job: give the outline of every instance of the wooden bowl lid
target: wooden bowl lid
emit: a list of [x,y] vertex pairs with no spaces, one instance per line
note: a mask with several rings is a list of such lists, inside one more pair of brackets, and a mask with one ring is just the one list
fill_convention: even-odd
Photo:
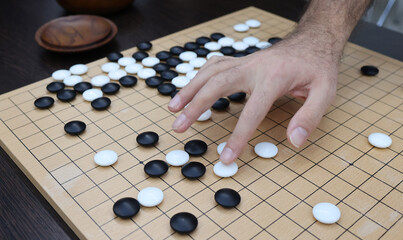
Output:
[[37,43],[44,48],[48,50],[60,52],[76,52],[89,50],[103,45],[112,40],[117,35],[117,28],[115,24],[109,20],[103,17],[88,15],[72,15],[74,16],[61,17],[53,20],[45,24],[38,29],[35,36]]

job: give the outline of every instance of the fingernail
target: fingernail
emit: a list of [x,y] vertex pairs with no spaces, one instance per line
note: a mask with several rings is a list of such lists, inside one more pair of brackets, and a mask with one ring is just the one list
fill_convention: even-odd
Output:
[[308,135],[307,131],[303,128],[302,127],[298,127],[294,129],[290,135],[290,140],[292,144],[293,145],[298,148],[304,143],[308,136]]
[[225,148],[221,154],[220,157],[220,161],[224,163],[224,164],[228,164],[232,162],[234,160],[235,156],[233,152],[229,147],[225,147]]
[[178,95],[176,95],[169,103],[168,107],[172,109],[177,109],[179,107],[180,101],[180,96]]
[[173,130],[179,129],[185,122],[187,119],[187,117],[183,114],[181,114],[174,122],[172,126]]

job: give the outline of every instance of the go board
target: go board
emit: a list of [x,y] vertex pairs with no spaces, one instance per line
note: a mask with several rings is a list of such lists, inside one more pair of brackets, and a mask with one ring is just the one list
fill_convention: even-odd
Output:
[[[69,104],[58,101],[48,110],[36,110],[33,103],[36,98],[47,95],[46,86],[52,79],[46,79],[0,96],[0,127],[1,145],[80,238],[97,239],[167,239],[171,238],[218,239],[336,239],[397,239],[403,232],[402,212],[403,170],[403,63],[352,44],[347,44],[340,69],[337,97],[318,127],[301,149],[295,149],[286,140],[287,123],[303,102],[287,96],[280,98],[259,127],[238,160],[239,170],[235,177],[222,179],[214,175],[212,168],[219,158],[215,147],[228,138],[245,104],[232,102],[227,111],[214,111],[210,121],[196,123],[185,133],[179,135],[170,129],[176,115],[167,110],[169,98],[146,86],[142,79],[133,88],[123,88],[111,98],[112,103],[108,111],[96,111],[79,96]],[[264,40],[270,37],[283,37],[293,29],[295,23],[256,8],[251,7],[153,41],[152,54],[215,32],[221,32],[238,40],[250,34]],[[184,144],[191,139],[202,139],[210,147],[204,156],[190,158],[206,165],[208,171],[201,179],[191,181],[182,176],[178,167],[170,167],[168,173],[160,178],[150,178],[142,171],[145,162],[156,159],[164,159],[165,154],[174,149],[183,149]],[[143,208],[132,220],[117,219],[112,210],[113,203],[123,197],[136,197],[139,190],[153,185],[164,191],[165,199],[157,208]],[[318,202],[331,202],[339,207],[343,214],[337,224],[327,225],[316,222],[312,215],[312,207]],[[179,235],[170,229],[169,220],[172,215],[183,210],[198,217],[199,227],[189,235]],[[214,192],[223,187],[233,188],[243,197],[240,205],[233,209],[224,209],[214,202]],[[252,146],[261,141],[274,142],[279,148],[279,154],[272,159],[261,159],[254,154]],[[97,167],[93,161],[94,153],[104,149],[111,149],[119,154],[119,161],[111,167]],[[383,132],[391,136],[393,143],[388,149],[376,149],[369,145],[366,137],[373,132]],[[138,146],[135,140],[137,134],[148,130],[156,131],[160,137],[159,143],[150,149]],[[87,124],[87,129],[81,136],[68,136],[63,130],[64,124],[72,120],[81,120]],[[251,29],[246,33],[235,33],[232,26],[251,18],[261,20],[262,26],[258,29]],[[102,72],[100,66],[108,60],[101,59],[88,64],[89,71],[84,77],[85,81]],[[360,67],[369,64],[375,65],[381,70],[376,77],[361,76]],[[137,49],[133,48],[122,53],[129,57]]]

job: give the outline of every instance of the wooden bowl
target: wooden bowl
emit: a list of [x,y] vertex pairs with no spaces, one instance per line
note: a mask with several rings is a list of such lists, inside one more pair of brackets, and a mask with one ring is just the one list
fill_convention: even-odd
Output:
[[90,50],[106,44],[112,40],[117,35],[117,26],[111,21],[102,17],[90,15],[73,15],[71,16],[63,17],[55,19],[45,24],[38,29],[35,35],[35,39],[40,46],[50,51],[63,52],[78,52]]
[[120,10],[132,4],[134,0],[56,0],[60,5],[67,10],[76,13],[80,13],[101,14],[105,14],[115,12]]

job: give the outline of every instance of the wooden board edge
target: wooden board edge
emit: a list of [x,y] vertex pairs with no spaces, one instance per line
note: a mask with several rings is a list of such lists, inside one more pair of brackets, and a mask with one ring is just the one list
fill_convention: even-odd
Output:
[[391,62],[398,65],[402,65],[402,61],[399,60],[382,54],[378,52],[372,50],[361,46],[354,43],[348,42],[346,45],[346,47],[348,43],[348,47],[352,47],[356,49],[357,50],[361,51],[365,53],[367,53],[372,56],[380,58],[386,61]]
[[[40,165],[38,160],[36,159],[7,127],[1,120],[0,122],[0,134],[2,137],[0,140],[0,145],[38,190],[45,198],[68,225],[77,235],[81,239],[107,239],[106,236],[95,223],[67,193],[55,179],[46,171],[44,167]],[[12,152],[8,146],[13,146],[14,149],[18,148],[20,151]],[[30,166],[31,169],[34,168],[37,170],[31,172],[24,166]],[[73,222],[83,222],[83,220],[86,224],[75,225]],[[83,232],[91,232],[91,235],[84,235]],[[63,212],[62,209],[69,209],[69,211]],[[63,196],[59,194],[63,192]]]
[[[265,14],[269,14],[272,17],[278,19],[282,21],[286,21],[290,23],[297,23],[285,18],[266,11],[262,9],[252,6],[246,8],[224,15],[220,17],[209,20],[196,25],[164,36],[153,40],[150,42],[154,42],[160,39],[168,37],[172,38],[172,37],[176,35],[180,35],[192,28],[196,26],[200,27],[210,24],[214,21],[226,18],[232,15],[236,15],[249,10],[260,11]],[[47,78],[43,79],[22,87],[0,95],[0,100],[13,96],[33,88],[41,85],[45,83],[44,80],[50,83],[52,80],[51,76]],[[385,60],[393,62],[397,64],[401,64],[401,61],[398,60],[391,57],[386,56],[382,54],[360,46],[353,43],[348,42],[347,44],[361,51],[368,51],[372,54]],[[97,65],[102,62],[106,62],[106,58],[102,58],[85,64],[89,66]],[[121,51],[126,52],[135,46],[129,48]]]

